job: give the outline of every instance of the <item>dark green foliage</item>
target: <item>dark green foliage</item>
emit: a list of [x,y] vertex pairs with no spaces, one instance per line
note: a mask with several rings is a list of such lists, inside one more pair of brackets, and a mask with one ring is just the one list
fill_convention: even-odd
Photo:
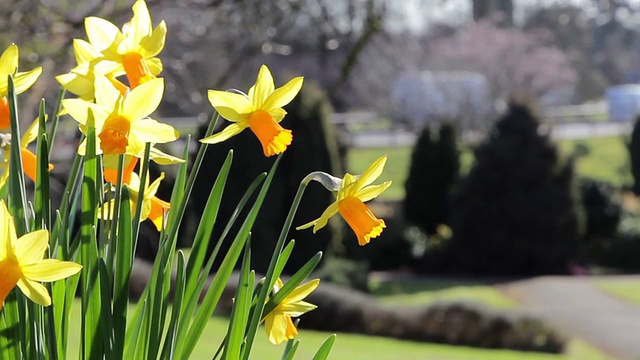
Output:
[[[293,102],[286,107],[288,113],[281,125],[293,131],[293,142],[285,152],[252,232],[252,268],[259,272],[266,272],[270,258],[264,254],[271,254],[301,180],[311,171],[322,171],[339,175],[341,171],[337,148],[336,137],[329,121],[331,110],[325,96],[317,87],[307,83]],[[268,171],[276,157],[264,157],[259,141],[248,128],[238,135],[222,143],[209,146],[204,161],[196,180],[195,194],[190,205],[189,216],[199,219],[216,174],[230,149],[234,149],[234,157],[218,219],[219,224],[214,227],[212,236],[214,240],[220,236],[226,222],[249,185],[260,172]],[[288,239],[296,239],[296,244],[285,271],[297,270],[317,252],[326,250],[334,235],[334,230],[330,225],[315,234],[311,231],[297,231],[293,228],[288,235]],[[319,184],[311,183],[307,188],[294,221],[294,226],[303,224],[319,216],[335,198]],[[221,119],[224,127],[230,124]],[[204,129],[202,128],[198,138],[202,137]],[[236,233],[233,229],[229,237]],[[223,243],[222,252],[226,250]]]
[[403,205],[403,211],[406,221],[417,226],[424,232],[430,235],[436,233],[436,227],[440,224],[448,224],[450,192],[459,174],[460,162],[459,158],[460,152],[458,147],[456,129],[452,123],[445,123],[440,127],[438,139],[434,139],[428,127],[424,128],[414,148],[409,172],[405,187],[406,195]]
[[636,195],[640,195],[640,116],[636,118],[631,136],[630,142],[628,146],[630,156],[631,170],[634,180],[633,191]]
[[588,259],[597,258],[604,244],[615,238],[622,213],[621,203],[619,195],[615,187],[609,184],[591,180],[585,179],[580,181],[581,196],[586,216],[586,226],[584,238],[584,251],[585,255]]
[[453,272],[473,274],[516,275],[531,275],[567,273],[569,261],[576,255],[581,223],[577,189],[574,179],[572,160],[564,163],[559,160],[557,150],[547,137],[538,133],[538,120],[526,106],[512,104],[507,113],[499,120],[489,136],[488,141],[476,150],[476,163],[462,184],[453,204],[454,213],[451,221],[453,236],[449,244],[447,262]]

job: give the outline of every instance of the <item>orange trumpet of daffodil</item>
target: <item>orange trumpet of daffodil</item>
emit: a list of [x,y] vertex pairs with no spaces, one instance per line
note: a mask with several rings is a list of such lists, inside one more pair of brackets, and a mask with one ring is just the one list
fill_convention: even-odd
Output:
[[328,207],[319,218],[296,228],[298,230],[305,229],[313,226],[314,233],[325,226],[330,218],[339,212],[355,233],[357,237],[359,245],[363,246],[369,243],[371,238],[378,237],[386,226],[384,220],[378,219],[364,203],[378,196],[391,185],[391,180],[378,185],[371,185],[383,172],[387,157],[383,156],[375,161],[358,177],[347,173],[341,180],[324,173],[317,173],[316,177],[311,176],[310,180],[319,180],[326,188],[328,182],[316,178],[317,176],[330,177],[331,183],[336,184],[337,189],[329,189],[333,191],[337,190],[337,200]]
[[286,150],[287,146],[291,144],[293,137],[291,131],[284,128],[279,124],[287,113],[282,107],[292,101],[300,90],[303,83],[303,77],[296,77],[281,87],[275,90],[274,80],[268,68],[263,64],[259,71],[256,82],[250,89],[247,95],[230,92],[212,90],[208,90],[208,98],[211,104],[221,116],[233,123],[218,133],[199,141],[210,144],[222,142],[248,128],[254,133],[262,145],[265,157],[279,154]]
[[60,280],[76,274],[81,270],[82,266],[73,262],[63,261],[55,259],[43,259],[49,243],[49,233],[45,230],[39,230],[26,234],[19,238],[17,237],[14,222],[3,200],[0,200],[0,310],[5,299],[15,286],[19,287],[23,294],[36,303],[43,306],[50,306],[51,298],[46,288],[39,282],[50,282]]
[[[320,280],[314,279],[296,288],[288,295],[271,311],[264,317],[266,331],[270,342],[277,345],[284,341],[294,339],[298,332],[291,318],[300,316],[305,313],[317,308],[317,306],[309,303],[302,300],[318,287]],[[285,285],[279,277],[274,286],[276,292]]]
[[0,57],[0,129],[6,129],[10,127],[10,116],[8,94],[8,75],[12,75],[16,94],[22,93],[31,87],[39,77],[42,71],[41,66],[27,72],[18,72],[19,52],[18,48],[15,44],[11,44],[3,53]]
[[[36,140],[39,129],[39,122],[37,118],[30,126],[21,138],[21,153],[24,173],[32,180],[36,181],[37,165],[37,156],[27,148],[29,144]],[[9,176],[10,147],[11,135],[7,134],[2,136],[1,135],[0,145],[3,155],[0,161],[0,189],[6,184]],[[55,167],[51,164],[48,164],[48,170],[50,171]]]

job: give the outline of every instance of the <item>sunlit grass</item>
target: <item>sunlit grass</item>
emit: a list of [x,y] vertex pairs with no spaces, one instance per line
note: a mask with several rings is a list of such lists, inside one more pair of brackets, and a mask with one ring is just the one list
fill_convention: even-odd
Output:
[[[572,340],[566,354],[559,355],[501,350],[482,349],[467,347],[405,341],[387,338],[340,333],[332,349],[329,359],[356,359],[379,360],[412,359],[465,360],[510,360],[514,359],[537,360],[586,359],[591,360],[608,359],[605,355],[582,341],[578,340]],[[227,328],[227,320],[222,317],[213,316],[207,324],[202,337],[199,340],[191,359],[211,359],[223,338]],[[294,359],[311,359],[319,347],[332,333],[301,329],[299,336],[301,343]],[[275,346],[268,342],[263,328],[258,332],[252,351],[251,358],[261,360],[280,359],[285,345]],[[80,304],[79,300],[75,302],[71,317],[70,336],[67,354],[69,359],[78,358],[80,327]],[[129,312],[134,312],[132,307]]]
[[606,279],[594,281],[594,285],[601,290],[613,296],[640,306],[640,280],[636,279],[621,279]]

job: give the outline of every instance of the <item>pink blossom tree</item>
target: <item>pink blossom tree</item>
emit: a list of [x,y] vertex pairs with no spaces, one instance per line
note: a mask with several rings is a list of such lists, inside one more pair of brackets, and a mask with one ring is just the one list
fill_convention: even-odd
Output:
[[514,93],[525,93],[538,99],[548,98],[557,93],[573,92],[578,80],[577,73],[567,56],[562,50],[552,44],[552,38],[549,32],[545,31],[524,32],[516,28],[501,28],[486,20],[481,20],[470,25],[452,36],[435,40],[429,45],[430,70],[448,71],[455,70],[476,71],[486,76],[490,83],[492,93],[495,99],[503,99]]

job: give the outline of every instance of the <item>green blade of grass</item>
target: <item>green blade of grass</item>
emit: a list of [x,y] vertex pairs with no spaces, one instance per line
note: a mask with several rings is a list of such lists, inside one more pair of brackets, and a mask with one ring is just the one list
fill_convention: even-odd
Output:
[[38,130],[38,136],[36,156],[37,158],[36,176],[35,197],[35,229],[51,229],[50,177],[49,174],[49,150],[47,138],[45,131],[45,103],[43,98],[40,104],[40,113],[38,119],[39,123]]
[[326,360],[328,357],[336,338],[336,334],[333,334],[322,344],[315,355],[314,354],[313,360]]
[[234,304],[233,305],[226,338],[227,339],[224,350],[223,359],[239,359],[240,355],[241,347],[244,341],[246,323],[248,319],[250,306],[253,295],[252,289],[255,282],[255,273],[250,270],[250,261],[251,257],[250,240],[245,243],[245,249],[241,269],[240,277],[237,286]]
[[253,205],[230,247],[217,272],[188,331],[181,354],[181,359],[188,359],[205,327],[207,321],[213,312],[242,250],[257,216],[273,178],[276,168],[280,161],[281,157],[279,156],[273,165]]
[[186,260],[184,254],[181,250],[178,249],[177,256],[176,287],[173,298],[173,307],[170,322],[167,330],[162,353],[160,358],[165,359],[170,359],[174,358],[176,345],[178,322],[179,323],[180,318],[180,313],[179,309],[181,308],[184,297],[186,279],[185,264]]
[[286,346],[285,351],[283,354],[282,360],[293,360],[298,347],[300,342],[300,340],[296,339],[294,340],[289,340],[287,343],[287,348]]
[[103,352],[102,345],[100,324],[101,304],[99,279],[97,259],[98,255],[96,232],[96,226],[97,218],[96,209],[98,202],[97,184],[98,180],[98,163],[96,153],[96,134],[94,125],[94,116],[89,108],[87,122],[87,138],[86,153],[84,159],[84,172],[82,186],[82,207],[80,232],[81,236],[80,257],[83,267],[81,271],[82,287],[82,348],[81,352],[82,358],[102,357]]
[[124,353],[129,293],[129,286],[133,263],[133,239],[132,239],[130,199],[128,188],[123,188],[121,192],[120,213],[118,227],[118,236],[111,239],[116,243],[111,245],[116,247],[114,282],[113,313],[113,330],[114,334],[113,351],[113,355],[117,358],[123,358]]
[[268,295],[272,290],[276,280],[275,273],[278,262],[284,243],[285,239],[292,224],[294,217],[307,185],[306,181],[302,181],[299,185],[292,204],[274,249],[265,278],[264,285],[260,290],[257,300],[257,305],[251,317],[247,331],[247,350],[243,355],[243,359],[248,360],[258,326],[262,319],[265,302]]

